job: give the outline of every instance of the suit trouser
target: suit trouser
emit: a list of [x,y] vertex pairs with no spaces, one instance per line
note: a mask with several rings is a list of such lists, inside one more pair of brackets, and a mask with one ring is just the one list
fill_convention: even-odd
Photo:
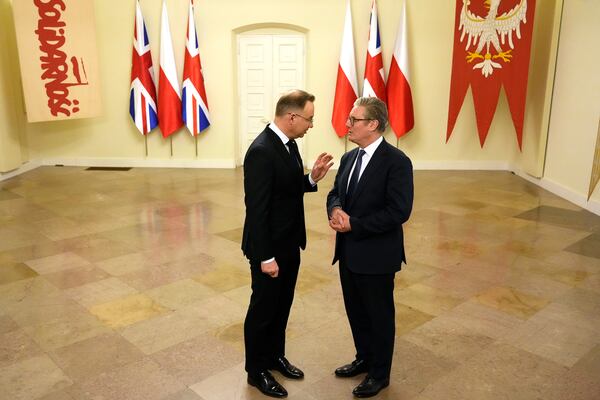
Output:
[[390,374],[393,354],[395,333],[395,309],[393,296],[394,282],[394,273],[386,274],[371,275],[354,273],[347,268],[340,259],[340,277],[345,307],[349,321],[356,349],[356,358],[365,360],[369,368],[368,372],[371,377],[379,380],[389,378]]
[[275,358],[285,355],[285,332],[290,311],[294,296],[295,287],[300,263],[300,249],[296,249],[276,257],[279,268],[279,276],[274,279],[261,271],[260,262],[251,261],[252,293],[244,325],[244,334],[246,359],[245,368],[248,373],[254,374],[271,368]]

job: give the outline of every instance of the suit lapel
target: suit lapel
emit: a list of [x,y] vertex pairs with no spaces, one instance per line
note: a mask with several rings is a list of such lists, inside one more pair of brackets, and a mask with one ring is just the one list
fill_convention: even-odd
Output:
[[385,158],[387,143],[384,139],[377,148],[374,153],[362,174],[357,184],[352,196],[352,203],[354,203],[357,198],[359,198],[361,193],[364,189],[374,177],[379,168],[379,166]]
[[288,150],[281,140],[274,131],[267,127],[266,129],[269,133],[269,137],[272,144],[284,163],[291,171],[295,172],[299,169],[294,167],[296,163],[293,159],[290,154]]

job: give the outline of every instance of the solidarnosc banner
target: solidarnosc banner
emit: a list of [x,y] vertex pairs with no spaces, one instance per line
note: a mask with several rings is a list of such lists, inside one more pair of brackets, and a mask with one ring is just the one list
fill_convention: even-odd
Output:
[[101,111],[100,89],[93,0],[19,0],[12,2],[21,72],[21,77],[27,113],[27,121],[32,122],[84,118],[98,116]]

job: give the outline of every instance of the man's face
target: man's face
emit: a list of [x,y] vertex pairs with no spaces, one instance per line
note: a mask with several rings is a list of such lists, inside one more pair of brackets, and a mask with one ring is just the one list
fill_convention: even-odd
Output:
[[301,112],[291,113],[292,123],[293,139],[302,138],[313,125],[314,111],[314,102],[307,101],[304,108]]
[[348,139],[361,147],[364,147],[369,144],[372,140],[377,123],[375,120],[365,119],[365,110],[363,106],[355,106],[351,111],[348,119],[346,122],[346,126],[348,129]]

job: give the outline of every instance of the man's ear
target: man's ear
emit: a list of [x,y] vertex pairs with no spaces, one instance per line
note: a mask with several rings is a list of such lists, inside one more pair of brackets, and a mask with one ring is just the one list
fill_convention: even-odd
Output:
[[373,129],[373,131],[376,131],[379,125],[379,121],[377,120],[370,120],[369,123],[369,127]]

